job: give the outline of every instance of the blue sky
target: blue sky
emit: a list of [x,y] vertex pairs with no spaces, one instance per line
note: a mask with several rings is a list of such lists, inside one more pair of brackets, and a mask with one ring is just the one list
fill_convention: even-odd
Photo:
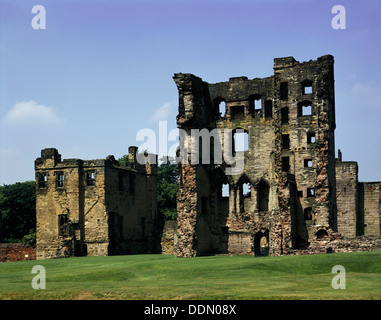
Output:
[[[331,53],[335,58],[336,120],[336,149],[342,149],[343,160],[359,161],[359,181],[381,181],[381,63],[381,1],[235,1],[200,0],[164,1],[101,1],[15,0],[0,0],[0,185],[34,179],[34,161],[45,147],[56,147],[64,158],[97,159],[112,154],[117,158],[128,152],[129,145],[142,145],[136,138],[137,131],[146,128],[158,130],[160,120],[168,121],[168,130],[176,128],[177,90],[171,76],[176,72],[192,73],[211,83],[225,81],[234,76],[265,77],[273,75],[273,58],[291,56],[302,62]],[[339,4],[346,8],[346,30],[332,29],[332,7]],[[46,30],[32,29],[32,7],[38,4],[46,8]]]

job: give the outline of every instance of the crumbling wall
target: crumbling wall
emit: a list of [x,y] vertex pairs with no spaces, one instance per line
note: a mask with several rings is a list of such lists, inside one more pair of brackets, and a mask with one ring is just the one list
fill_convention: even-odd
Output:
[[61,160],[61,156],[56,149],[51,148],[42,150],[41,157],[35,161],[36,179],[37,245],[37,259],[44,259],[86,255],[91,256],[99,256],[112,254],[157,252],[159,247],[157,223],[157,159],[152,159],[153,155],[149,155],[150,164],[138,164],[136,160],[136,147],[132,147],[130,156],[130,167],[121,168],[112,155],[105,159],[89,160],[71,159]]
[[349,237],[355,237],[357,234],[357,217],[358,205],[357,207],[358,199],[358,167],[357,162],[344,162],[339,160],[336,161],[336,190],[337,212],[337,222],[338,232]]
[[361,210],[359,214],[362,216],[363,224],[363,234],[366,236],[377,235],[381,235],[381,182],[361,182],[359,184],[360,194],[361,192],[360,201],[362,201],[360,206]]
[[36,258],[36,248],[32,247],[19,243],[0,243],[0,262],[24,261],[27,260],[35,260]]
[[161,253],[164,254],[174,254],[175,250],[175,245],[177,241],[177,221],[175,220],[167,220],[164,225],[161,238]]
[[[320,232],[330,232],[336,228],[336,222],[334,137],[335,123],[333,73],[333,56],[323,56],[314,61],[300,63],[291,57],[274,59],[274,76],[263,78],[234,77],[224,82],[209,84],[190,74],[175,74],[174,79],[179,91],[179,113],[177,117],[178,127],[188,134],[187,142],[190,150],[198,151],[194,139],[190,138],[192,130],[232,130],[232,135],[241,130],[248,136],[248,148],[240,153],[232,150],[234,156],[244,159],[244,169],[222,179],[218,171],[229,168],[229,164],[212,165],[187,163],[180,165],[178,212],[178,230],[179,238],[177,255],[191,256],[209,251],[238,254],[262,251],[260,243],[266,243],[269,253],[275,255],[282,254],[296,246],[304,247]],[[224,198],[224,203],[229,205],[227,214],[220,206],[214,205],[213,199],[220,199],[221,183],[227,183],[229,187],[228,200]],[[204,170],[208,179],[203,183],[197,183],[197,178]],[[235,144],[227,145],[221,140],[222,150],[235,149]],[[304,107],[310,107],[310,114],[304,114]],[[225,110],[220,110],[222,101],[225,105]],[[267,187],[263,193],[263,182]],[[188,206],[193,203],[192,211]],[[217,247],[214,243],[224,244]],[[250,188],[246,193],[243,188]],[[225,217],[217,219],[219,215]]]

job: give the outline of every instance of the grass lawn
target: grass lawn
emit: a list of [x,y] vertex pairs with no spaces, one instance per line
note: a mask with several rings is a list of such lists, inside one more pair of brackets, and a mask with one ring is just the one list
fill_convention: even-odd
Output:
[[[135,255],[100,257],[80,257],[61,259],[0,263],[0,299],[118,299],[224,299],[381,299],[381,251],[375,252],[343,253],[302,256],[265,257],[241,256],[216,256],[189,258],[178,258],[167,255]],[[32,288],[31,281],[36,274],[30,273],[34,265],[43,265],[46,271],[46,290],[36,290]],[[346,272],[346,289],[333,290],[331,282],[336,274],[330,273],[334,265],[342,265]]]

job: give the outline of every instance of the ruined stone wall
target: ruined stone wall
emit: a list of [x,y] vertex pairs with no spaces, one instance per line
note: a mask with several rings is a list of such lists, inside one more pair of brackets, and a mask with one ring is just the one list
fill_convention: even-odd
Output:
[[21,243],[0,243],[0,262],[24,261],[27,260],[35,260],[36,258],[36,248],[31,247]]
[[[335,159],[334,146],[334,135],[335,125],[333,71],[333,56],[323,56],[314,61],[300,63],[291,58],[274,59],[274,70],[279,89],[282,85],[288,88],[283,94],[279,93],[275,98],[279,96],[275,103],[281,113],[286,107],[289,112],[289,120],[280,122],[280,132],[277,137],[279,141],[284,140],[284,135],[289,135],[289,148],[281,146],[281,158],[288,157],[289,161],[289,172],[295,176],[295,181],[298,192],[301,212],[296,214],[310,215],[307,219],[309,239],[320,228],[335,228],[335,180],[334,163]],[[313,213],[305,212],[306,208]]]
[[105,194],[104,183],[105,179],[104,168],[106,164],[104,160],[83,161],[79,159],[70,159],[61,161],[61,157],[56,149],[43,149],[41,158],[37,159],[35,164],[36,178],[37,248],[37,259],[57,258],[83,254],[92,255],[108,255],[108,230],[105,205]]
[[[121,168],[112,156],[99,160],[87,160],[73,159],[61,160],[61,156],[56,149],[42,149],[41,157],[35,161],[36,179],[37,251],[37,259],[44,259],[86,255],[91,256],[99,256],[113,254],[130,253],[157,252],[158,245],[157,222],[157,192],[156,188],[157,164],[147,165],[135,165],[133,161],[130,168]],[[132,157],[136,156],[135,148]]]
[[381,251],[381,236],[364,236],[348,237],[344,237],[339,234],[332,234],[331,236],[318,240],[313,241],[307,249],[301,250],[291,250],[286,253],[292,255],[301,255],[314,254],[333,253],[353,252],[372,251]]
[[[216,128],[221,130],[220,142],[224,151],[233,149],[233,155],[244,160],[244,169],[226,176],[227,164],[211,165],[191,163],[180,165],[180,174],[178,212],[178,230],[179,242],[177,255],[186,256],[211,252],[246,253],[260,250],[260,243],[267,242],[268,249],[271,254],[280,254],[294,246],[306,246],[318,231],[336,228],[334,133],[335,125],[333,71],[333,56],[325,56],[313,61],[300,63],[291,57],[274,59],[274,77],[250,80],[245,77],[234,77],[225,82],[209,84],[190,74],[176,74],[174,78],[179,91],[179,113],[177,117],[178,127],[186,131],[189,150],[198,151],[200,141],[191,135],[193,129],[211,131]],[[226,146],[223,138],[227,129],[236,134],[240,129],[247,134],[248,150],[236,153],[234,141]],[[228,199],[223,199],[221,192],[223,183],[229,187]],[[310,107],[310,114],[305,114],[305,107]],[[193,202],[192,211],[185,207]],[[220,110],[221,103],[225,103],[225,110]],[[185,170],[192,173],[184,176]],[[186,187],[185,180],[192,188]]]
[[157,229],[157,174],[156,165],[148,166],[148,170],[135,163],[132,167],[107,168],[106,181],[106,205],[108,216],[108,220],[110,231],[110,254],[120,254],[151,253],[158,252],[159,248]]
[[358,190],[358,167],[357,162],[345,162],[338,160],[336,162],[336,190],[337,212],[337,231],[342,234],[344,234],[349,237],[355,237],[357,234]]
[[360,182],[359,185],[360,194],[359,198],[360,204],[359,203],[360,210],[359,214],[363,222],[363,233],[365,236],[376,235],[381,235],[381,182]]
[[168,220],[167,222],[166,220],[162,231],[161,242],[161,253],[164,254],[169,254],[173,255],[175,251],[175,246],[177,242],[177,221],[175,220]]

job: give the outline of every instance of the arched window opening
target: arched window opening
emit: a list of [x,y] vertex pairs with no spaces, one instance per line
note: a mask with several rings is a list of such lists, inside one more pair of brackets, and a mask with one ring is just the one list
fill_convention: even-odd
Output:
[[316,238],[319,239],[323,239],[328,237],[328,234],[326,230],[322,229],[316,232]]
[[298,115],[299,117],[303,116],[307,116],[312,115],[312,103],[309,101],[302,101],[298,106]]
[[259,115],[261,114],[262,106],[262,100],[261,95],[257,94],[254,94],[249,97],[249,109],[251,113],[255,115]]
[[219,104],[219,110],[221,117],[224,117],[226,112],[226,105],[224,101],[221,101]]
[[244,212],[249,210],[251,203],[251,184],[247,176],[243,175],[240,179],[237,185],[237,189],[239,193],[239,212]]
[[213,104],[216,111],[217,112],[219,113],[221,117],[224,117],[226,112],[226,105],[224,99],[222,97],[218,97],[213,100]]
[[238,129],[234,131],[233,136],[233,151],[236,152],[241,152],[248,151],[249,149],[249,142],[248,133],[242,129]]
[[251,195],[251,185],[248,181],[247,183],[245,183],[242,185],[243,197],[250,197]]

